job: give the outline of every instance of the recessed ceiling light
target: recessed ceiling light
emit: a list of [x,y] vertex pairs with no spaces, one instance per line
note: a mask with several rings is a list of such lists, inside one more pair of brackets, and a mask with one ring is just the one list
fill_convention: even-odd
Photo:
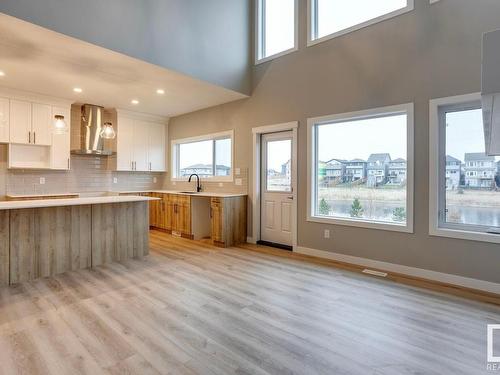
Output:
[[139,101],[135,99],[134,99],[130,101],[132,102],[131,103],[135,105],[139,104]]
[[1,71],[0,72],[0,77],[1,77],[5,76],[5,72]]
[[83,90],[80,88],[79,87],[75,87],[74,89],[73,87],[73,91],[76,93],[82,93]]
[[165,91],[162,89],[157,89],[156,92],[157,94],[161,95],[165,94]]

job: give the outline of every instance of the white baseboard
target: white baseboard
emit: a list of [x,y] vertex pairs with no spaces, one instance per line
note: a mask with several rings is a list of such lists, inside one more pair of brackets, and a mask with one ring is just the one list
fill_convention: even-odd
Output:
[[492,293],[500,295],[500,284],[466,277],[407,266],[364,258],[347,255],[309,248],[303,247],[297,247],[294,251],[301,254],[338,261],[365,267],[369,267],[388,272],[396,273],[449,284],[478,290]]
[[247,237],[247,243],[254,244],[256,244],[256,242],[253,237]]

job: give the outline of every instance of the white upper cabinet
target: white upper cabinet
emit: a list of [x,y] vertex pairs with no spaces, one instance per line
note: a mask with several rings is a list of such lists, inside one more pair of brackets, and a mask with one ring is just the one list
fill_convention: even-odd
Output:
[[52,119],[54,118],[52,114],[52,107],[49,105],[36,103],[32,103],[32,144],[50,146],[52,143],[51,135],[52,131]]
[[165,160],[166,156],[165,135],[165,124],[141,119],[141,115],[127,112],[126,114],[118,113],[116,170],[121,171],[140,171],[145,172],[149,171],[162,172],[166,170],[166,165]]
[[163,124],[149,123],[148,142],[148,146],[149,170],[157,172],[164,172],[166,169],[166,163],[165,140],[165,125]]
[[10,112],[10,103],[9,99],[5,98],[0,98],[0,143],[9,143],[9,132]]
[[32,104],[29,102],[17,100],[10,100],[10,143],[27,144],[31,144],[32,138],[31,134],[32,124]]
[[[53,132],[50,133],[52,146],[51,149],[51,169],[64,170],[70,170],[70,131],[62,134],[57,134]],[[51,116],[53,119],[55,115],[62,115],[69,124],[70,118],[70,108],[52,107],[51,110]]]

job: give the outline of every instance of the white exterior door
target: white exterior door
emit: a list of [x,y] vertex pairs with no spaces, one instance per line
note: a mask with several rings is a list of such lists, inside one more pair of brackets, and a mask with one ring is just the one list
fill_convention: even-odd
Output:
[[292,158],[293,136],[291,131],[276,133],[262,135],[261,150],[261,179],[262,183],[261,190],[261,241],[288,246],[292,246],[293,242],[293,230],[294,216],[293,193],[292,189],[293,185],[293,175],[292,171],[295,167],[292,162]]
[[149,123],[148,144],[149,171],[162,172],[166,171],[165,142],[165,125],[153,123]]
[[4,143],[8,143],[9,141],[9,118],[10,120],[9,109],[10,103],[9,99],[5,98],[0,98],[0,142]]
[[[50,146],[52,141],[51,137],[52,131],[52,107],[48,105],[36,103],[32,103],[32,136],[31,143],[38,145],[43,145]],[[69,121],[69,119],[65,117],[65,121]]]
[[30,102],[21,101],[17,100],[10,100],[10,143],[29,144],[33,141],[31,133],[32,121],[32,106]]
[[133,151],[134,171],[149,171],[148,152],[148,145],[149,139],[148,135],[149,131],[149,125],[147,122],[135,120],[134,123]]

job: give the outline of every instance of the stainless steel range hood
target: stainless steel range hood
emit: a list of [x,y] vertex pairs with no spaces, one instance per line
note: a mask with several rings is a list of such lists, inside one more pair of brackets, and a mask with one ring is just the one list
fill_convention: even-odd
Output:
[[88,155],[107,156],[112,155],[112,151],[105,148],[105,144],[104,140],[101,136],[101,131],[103,130],[104,114],[104,107],[88,104],[86,104],[81,107],[82,114],[81,119],[80,139],[81,138],[80,149],[70,151],[74,154],[83,155]]

